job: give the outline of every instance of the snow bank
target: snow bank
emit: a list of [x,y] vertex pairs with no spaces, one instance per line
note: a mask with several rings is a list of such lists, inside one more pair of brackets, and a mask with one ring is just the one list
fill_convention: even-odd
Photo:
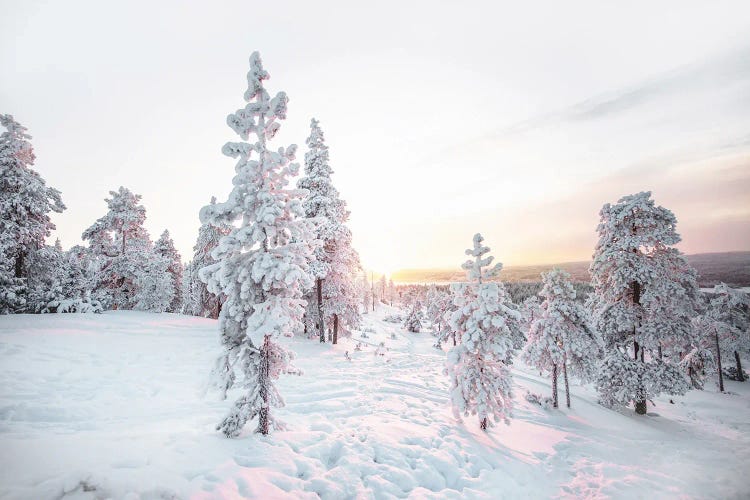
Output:
[[[385,306],[365,316],[365,326],[374,330],[358,352],[359,333],[335,346],[303,340],[293,341],[304,376],[283,378],[279,385],[288,405],[277,413],[290,429],[264,438],[247,434],[230,441],[214,430],[231,403],[202,392],[218,348],[216,321],[178,315],[111,311],[100,315],[0,316],[0,498],[18,499],[75,498],[381,498],[525,498],[534,497],[605,498],[744,497],[746,464],[750,458],[750,383],[726,382],[732,394],[716,394],[714,387],[670,401],[660,399],[647,417],[616,413],[596,404],[594,392],[574,385],[571,410],[547,410],[524,399],[527,390],[547,396],[550,383],[522,365],[513,370],[515,414],[510,426],[501,425],[483,434],[472,419],[457,425],[450,412],[447,377],[443,373],[445,354],[433,348],[430,333],[406,334],[401,326],[382,321],[397,310]],[[389,348],[384,356],[373,355],[380,341]]]

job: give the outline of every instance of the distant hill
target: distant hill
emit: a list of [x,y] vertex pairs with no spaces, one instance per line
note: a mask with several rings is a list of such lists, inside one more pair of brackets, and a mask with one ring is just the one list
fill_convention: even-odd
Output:
[[[687,256],[689,262],[697,271],[699,275],[699,286],[704,287],[710,287],[720,282],[724,282],[733,286],[742,287],[750,286],[750,251],[744,252],[729,252],[696,254]],[[541,273],[556,267],[562,268],[570,273],[575,281],[589,281],[590,277],[588,272],[589,262],[585,261],[542,265],[520,266],[508,266],[503,269],[500,275],[500,280],[510,282],[539,281]],[[464,271],[455,269],[404,269],[393,273],[392,278],[395,282],[406,283],[443,283],[464,280]]]

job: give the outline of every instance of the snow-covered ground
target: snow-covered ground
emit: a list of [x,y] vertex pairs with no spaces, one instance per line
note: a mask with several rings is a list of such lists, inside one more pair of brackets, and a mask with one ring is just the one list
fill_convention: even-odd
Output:
[[[394,310],[385,306],[365,317],[365,326],[373,330],[360,352],[354,350],[360,333],[336,346],[300,339],[290,341],[305,375],[285,377],[279,384],[288,406],[276,413],[290,428],[263,438],[249,432],[231,441],[213,430],[231,403],[204,391],[207,375],[218,352],[217,322],[179,315],[113,311],[100,315],[25,315],[0,317],[0,498],[264,498],[539,498],[560,496],[574,498],[748,498],[747,474],[750,470],[750,383],[726,382],[729,394],[718,394],[712,383],[707,391],[694,391],[670,404],[668,399],[658,400],[647,417],[611,411],[597,405],[591,388],[573,387],[573,409],[545,410],[524,400],[525,390],[547,394],[550,383],[522,366],[514,368],[516,412],[510,426],[500,425],[483,434],[471,417],[461,425],[453,419],[447,395],[447,378],[442,372],[445,354],[433,348],[430,334],[407,334],[398,326],[381,320]],[[373,354],[381,340],[389,349],[383,357]]]

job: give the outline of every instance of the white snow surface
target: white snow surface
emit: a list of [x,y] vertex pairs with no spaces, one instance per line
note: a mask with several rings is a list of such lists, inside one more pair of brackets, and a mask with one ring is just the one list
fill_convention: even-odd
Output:
[[[718,394],[713,383],[674,400],[658,399],[647,416],[609,410],[597,405],[592,388],[573,385],[572,409],[546,410],[525,400],[526,389],[548,396],[550,382],[522,364],[514,367],[514,416],[510,426],[498,425],[484,434],[473,417],[460,424],[453,418],[448,397],[448,377],[443,374],[445,354],[433,348],[434,338],[428,333],[409,333],[382,318],[399,311],[382,306],[364,317],[363,328],[372,328],[361,351],[355,351],[360,332],[336,346],[303,339],[288,340],[305,375],[283,377],[278,386],[288,405],[275,413],[290,429],[263,437],[252,434],[253,422],[238,439],[227,439],[214,429],[232,405],[203,390],[219,349],[217,321],[180,315],[122,311],[93,315],[21,315],[0,317],[0,498],[16,499],[299,498],[678,498],[747,498],[750,453],[750,383],[726,382],[729,394]],[[373,354],[381,341],[389,348],[384,357]]]

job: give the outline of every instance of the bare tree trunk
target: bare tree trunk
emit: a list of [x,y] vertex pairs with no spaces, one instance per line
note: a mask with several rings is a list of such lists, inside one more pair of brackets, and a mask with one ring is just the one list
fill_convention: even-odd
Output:
[[564,381],[565,385],[566,398],[566,402],[567,408],[570,408],[571,406],[570,400],[569,383],[567,371],[567,363],[568,362],[564,361],[563,368]]
[[23,276],[25,253],[22,249],[18,254],[16,258],[15,265],[15,278],[22,278]]
[[[633,281],[633,305],[640,305],[641,285],[637,281]],[[635,401],[635,410],[636,414],[646,414],[647,410],[646,399]],[[636,327],[635,324],[633,328],[634,348],[634,356],[636,361],[638,361],[639,345],[636,339]],[[641,346],[641,357],[640,361],[644,362],[643,348]],[[639,385],[642,385],[643,381],[639,379]],[[637,253],[637,250],[633,251]]]
[[740,357],[738,351],[734,351],[734,353],[736,364],[738,381],[742,382],[746,381],[743,374],[741,362]]
[[258,375],[259,393],[262,401],[262,405],[259,411],[259,421],[257,431],[266,436],[269,432],[269,414],[270,410],[269,405],[269,352],[270,348],[269,343],[269,336],[265,336],[263,345],[260,351],[261,359],[259,377]]
[[453,345],[455,346],[457,345],[456,336],[455,332],[452,332]]
[[487,430],[488,422],[486,417],[480,421],[480,426],[481,430],[485,431]]
[[337,344],[338,336],[338,315],[334,313],[333,320],[333,335],[332,342],[333,344]]
[[718,333],[715,333],[715,340],[717,356],[717,363],[719,379],[719,386],[720,392],[724,393],[724,386],[722,368],[721,356],[720,349]]
[[558,368],[557,364],[553,364],[552,381],[553,408],[558,408],[558,389],[557,385],[558,373]]
[[322,278],[317,278],[316,281],[317,305],[318,315],[319,342],[325,343],[325,334],[323,314],[322,303]]

